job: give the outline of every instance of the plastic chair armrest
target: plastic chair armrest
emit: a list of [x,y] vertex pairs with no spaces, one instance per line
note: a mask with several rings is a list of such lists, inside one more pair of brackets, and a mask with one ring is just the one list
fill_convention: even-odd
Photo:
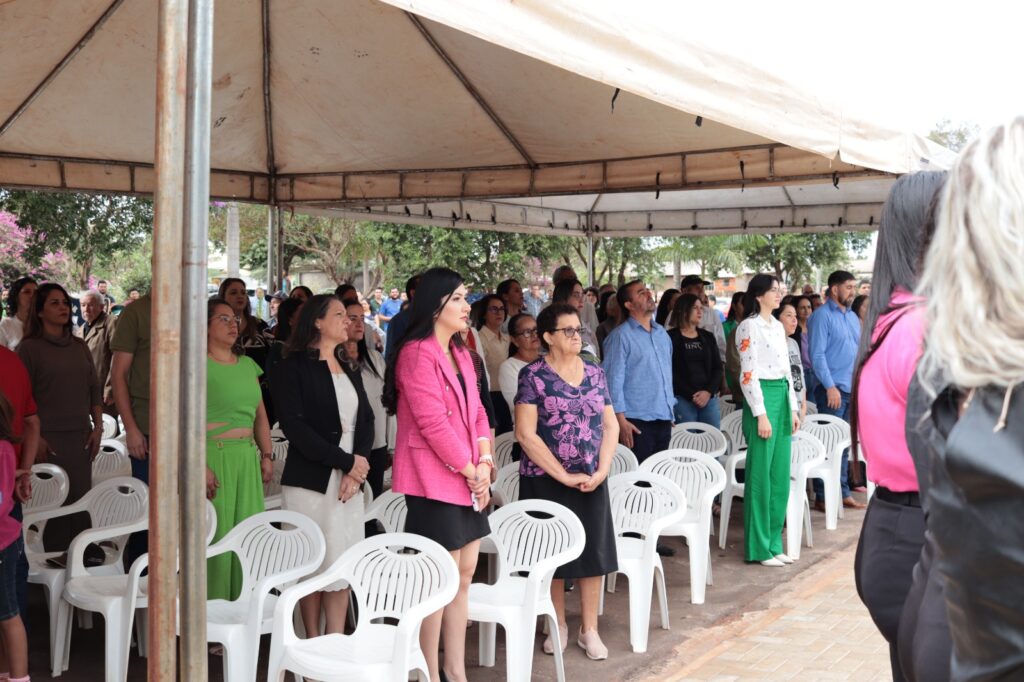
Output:
[[98,528],[87,529],[79,533],[72,541],[68,549],[66,564],[69,578],[80,577],[90,574],[84,565],[84,552],[88,545],[108,539],[126,535],[136,532],[143,531],[148,528],[148,519],[144,516],[142,519],[131,522]]

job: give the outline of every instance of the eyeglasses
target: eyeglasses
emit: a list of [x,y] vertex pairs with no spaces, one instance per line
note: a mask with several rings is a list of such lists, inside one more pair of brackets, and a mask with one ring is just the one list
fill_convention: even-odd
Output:
[[571,327],[559,328],[552,331],[556,332],[561,331],[567,338],[571,339],[578,335],[582,335],[584,329],[581,325],[581,327]]
[[360,315],[347,315],[347,319],[352,322],[362,321],[362,316]]
[[526,338],[530,338],[537,337],[538,333],[536,328],[532,328],[530,329],[522,330],[518,332],[515,336],[521,336]]
[[487,309],[488,312],[495,313],[504,313],[506,309],[504,306],[489,306]]
[[222,314],[223,315],[216,315],[213,319],[217,320],[225,324],[229,325],[233,323],[240,326],[241,318]]

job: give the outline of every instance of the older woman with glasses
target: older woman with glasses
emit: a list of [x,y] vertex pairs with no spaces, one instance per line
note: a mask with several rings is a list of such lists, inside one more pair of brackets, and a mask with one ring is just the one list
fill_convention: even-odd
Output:
[[[574,579],[580,587],[582,622],[576,642],[593,661],[607,658],[608,652],[598,633],[598,612],[602,576],[617,570],[617,557],[609,497],[605,481],[609,473],[618,437],[618,427],[604,373],[600,366],[582,358],[582,325],[575,306],[555,302],[538,315],[537,330],[547,354],[520,370],[516,403],[516,435],[526,455],[520,462],[520,499],[546,499],[562,504],[578,516],[586,531],[586,545],[580,557],[558,568],[551,586],[551,596],[558,618],[558,645],[564,651],[568,641],[565,608],[564,579]],[[550,635],[544,645],[545,653],[553,654],[556,644]]]
[[503,397],[510,409],[514,411],[514,402],[518,387],[519,374],[522,368],[534,361],[540,356],[540,342],[537,331],[536,319],[531,315],[524,312],[513,317],[509,322],[509,329],[511,341],[509,348],[509,356],[501,365],[499,371],[499,386]]
[[[253,359],[241,354],[238,346],[239,320],[234,310],[224,299],[214,298],[208,302],[207,418],[207,494],[217,513],[217,526],[213,541],[219,540],[243,520],[264,510],[263,485],[272,475],[270,426],[261,396],[259,379],[263,372]],[[239,595],[243,578],[241,567],[228,553],[208,560],[208,599],[235,600]]]

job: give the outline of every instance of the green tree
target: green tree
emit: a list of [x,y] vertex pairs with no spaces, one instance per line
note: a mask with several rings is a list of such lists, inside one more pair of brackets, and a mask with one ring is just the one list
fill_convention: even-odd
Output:
[[848,265],[850,253],[861,255],[871,242],[871,234],[860,232],[823,232],[806,234],[790,233],[749,236],[742,244],[741,251],[749,267],[754,270],[773,274],[792,288],[809,280],[815,267],[825,271],[837,269]]
[[41,262],[46,253],[60,252],[70,257],[69,284],[79,288],[86,288],[93,269],[109,263],[114,254],[127,251],[140,245],[152,231],[153,210],[151,201],[134,197],[94,194],[0,190],[0,207],[17,215],[20,223],[31,227],[31,234],[25,249],[25,257],[30,262]]
[[743,235],[712,235],[697,237],[677,237],[665,239],[663,244],[658,247],[661,259],[674,262],[674,276],[677,280],[682,275],[681,268],[682,263],[696,263],[700,269],[699,274],[704,278],[714,278],[722,271],[739,272],[745,267],[744,246],[748,237]]
[[936,124],[934,129],[929,133],[928,138],[933,141],[942,145],[955,152],[961,151],[963,147],[980,133],[979,125],[966,122],[953,123],[950,119],[943,119]]

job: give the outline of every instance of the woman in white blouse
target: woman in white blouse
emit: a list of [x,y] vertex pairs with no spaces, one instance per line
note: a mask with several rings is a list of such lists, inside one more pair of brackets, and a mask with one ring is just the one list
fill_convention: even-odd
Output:
[[540,355],[540,340],[537,333],[537,324],[535,318],[527,313],[520,313],[511,318],[509,322],[509,335],[511,339],[509,350],[510,356],[501,364],[499,372],[499,385],[501,393],[513,414],[514,423],[514,402],[518,387],[518,381],[520,370],[528,364],[536,360]]
[[506,318],[506,308],[504,302],[496,295],[490,294],[485,296],[474,305],[475,325],[482,346],[476,349],[484,361],[487,372],[488,383],[491,388],[490,396],[494,411],[496,436],[513,430],[511,413],[500,391],[499,380],[501,364],[509,357],[510,338],[507,333],[502,332],[502,326]]
[[793,561],[783,552],[781,533],[785,519],[789,493],[791,436],[799,427],[799,409],[792,381],[787,339],[783,326],[771,313],[780,305],[781,295],[778,280],[772,275],[758,274],[750,282],[742,306],[747,316],[737,327],[735,339],[741,362],[740,385],[744,396],[743,427],[748,446],[746,459],[744,503],[744,534],[745,560],[778,568]]

